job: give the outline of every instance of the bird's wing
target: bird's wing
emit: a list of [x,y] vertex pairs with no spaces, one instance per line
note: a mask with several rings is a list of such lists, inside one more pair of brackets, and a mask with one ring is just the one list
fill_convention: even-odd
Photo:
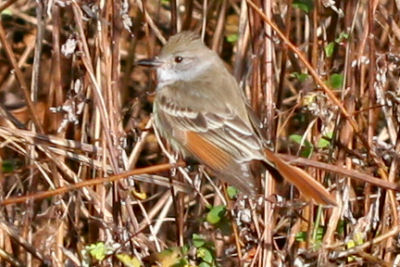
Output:
[[172,137],[182,147],[201,162],[218,173],[224,175],[223,179],[247,193],[255,193],[256,184],[249,168],[249,162],[255,159],[263,160],[262,144],[258,136],[247,119],[243,119],[231,109],[226,106],[223,110],[220,105],[218,112],[213,112],[208,109],[200,110],[195,110],[180,103],[174,98],[168,98],[164,97],[157,100],[156,105],[156,115],[163,124],[163,128],[168,128],[170,132],[166,134]]
[[243,119],[232,110],[228,108],[214,112],[207,110],[194,110],[188,107],[183,107],[172,99],[158,103],[159,113],[163,114],[164,118],[173,126],[172,129],[176,131],[187,131],[195,133],[201,136],[211,143],[215,145],[230,154],[233,158],[239,162],[244,162],[256,159],[264,159],[261,153],[262,149],[261,140],[252,127],[247,118]]

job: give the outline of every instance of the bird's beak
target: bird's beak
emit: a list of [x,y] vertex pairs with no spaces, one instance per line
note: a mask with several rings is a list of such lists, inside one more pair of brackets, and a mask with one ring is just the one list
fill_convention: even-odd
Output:
[[150,59],[144,59],[137,61],[136,60],[136,64],[141,66],[148,67],[156,68],[161,66],[163,62],[161,61],[157,58],[154,58]]

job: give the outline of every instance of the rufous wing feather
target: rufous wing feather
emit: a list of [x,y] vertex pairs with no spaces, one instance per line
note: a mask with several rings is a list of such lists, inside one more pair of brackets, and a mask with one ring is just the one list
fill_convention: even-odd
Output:
[[334,197],[318,182],[314,179],[307,173],[301,169],[294,166],[288,164],[272,152],[267,149],[265,151],[265,155],[268,162],[272,163],[277,170],[282,176],[285,179],[290,183],[296,186],[303,196],[308,200],[312,199],[319,204],[326,205],[330,205],[337,206],[336,201]]
[[238,164],[227,151],[222,149],[200,134],[190,131],[185,131],[184,135],[185,137],[185,147],[195,158],[218,174],[218,177],[242,191],[243,193],[254,196],[257,192],[257,187],[253,177],[251,174],[247,164]]
[[217,147],[196,133],[191,131],[186,131],[185,137],[186,141],[186,147],[192,154],[206,165],[215,170],[220,172],[227,168],[229,164],[230,158],[229,154],[222,150]]

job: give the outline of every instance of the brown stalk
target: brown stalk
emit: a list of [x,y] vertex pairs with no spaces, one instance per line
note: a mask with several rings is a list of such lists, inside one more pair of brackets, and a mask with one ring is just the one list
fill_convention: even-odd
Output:
[[47,260],[44,255],[40,252],[29,242],[21,236],[19,232],[17,232],[13,225],[10,224],[4,220],[0,220],[0,229],[14,240],[35,258],[39,260],[39,261],[43,263],[47,262],[48,258]]
[[281,157],[285,159],[285,160],[289,160],[291,164],[310,167],[313,167],[349,177],[349,178],[357,180],[375,185],[385,189],[391,190],[395,191],[400,192],[400,185],[395,183],[380,179],[367,174],[361,173],[354,170],[349,170],[349,169],[317,161],[304,158],[295,157],[295,156],[281,154]]
[[[265,132],[267,140],[273,140],[274,128],[275,104],[274,106],[275,98],[275,77],[273,68],[274,60],[273,55],[274,49],[274,45],[271,38],[264,38],[264,61],[262,65],[262,72],[265,78],[263,80],[263,89],[265,94],[263,106],[265,107],[265,120],[270,127],[266,127],[266,132]],[[273,207],[271,202],[265,200],[264,205],[264,222],[265,226],[264,233],[263,251],[262,255],[264,264],[267,267],[272,266],[273,251],[271,245],[273,242],[273,230],[275,226],[275,219],[273,215]],[[264,197],[266,198],[274,193],[275,183],[269,171],[265,176],[265,182]],[[263,7],[266,15],[269,19],[272,17],[272,0],[266,0]],[[272,36],[272,27],[265,22],[264,29],[266,35],[270,37]]]
[[[61,47],[60,40],[60,30],[61,26],[60,15],[60,11],[58,5],[54,5],[52,11],[53,24],[52,39],[52,50],[52,60],[52,85],[50,88],[49,97],[49,101],[50,105],[58,106],[62,105],[64,100],[62,80],[61,60],[61,56],[60,47]],[[56,128],[60,123],[62,119],[62,114],[57,114],[55,121],[49,122],[51,130],[56,130]],[[64,134],[60,134],[61,138]]]
[[3,27],[1,20],[0,21],[0,40],[4,48],[8,58],[15,72],[16,77],[22,91],[31,117],[37,129],[40,133],[44,132],[43,128],[38,118],[37,114],[38,114],[32,102],[30,97],[30,93],[23,74],[21,70],[18,66],[14,52],[13,52],[9,43],[7,40],[4,28]]
[[185,0],[185,8],[187,11],[186,10],[185,15],[183,21],[182,30],[189,30],[192,21],[193,9],[193,5],[194,7],[193,1],[189,0]]
[[170,1],[171,9],[171,19],[170,23],[171,35],[173,35],[177,33],[178,29],[178,19],[177,4],[177,0],[172,0]]
[[220,6],[219,14],[216,27],[215,26],[215,31],[213,37],[211,48],[213,50],[217,52],[219,52],[221,49],[222,44],[224,36],[224,26],[226,18],[226,13],[227,7],[228,5],[227,0],[222,0],[222,2]]
[[2,13],[2,11],[6,9],[18,0],[8,0],[8,1],[3,3],[3,4],[0,5],[0,13]]
[[[280,110],[282,103],[283,90],[284,88],[286,73],[286,69],[287,65],[286,62],[288,58],[288,50],[286,46],[281,47],[281,54],[282,52],[280,65],[279,82],[277,92],[276,109]],[[285,25],[286,25],[286,29],[285,34],[287,38],[289,38],[289,34],[292,29],[291,17],[292,15],[292,0],[289,0],[288,5],[288,7]],[[275,125],[274,133],[277,138],[276,132],[277,134],[278,121],[277,122],[276,120]]]
[[168,170],[175,167],[182,167],[186,164],[179,162],[173,165],[169,164],[163,164],[147,167],[136,169],[115,175],[107,177],[99,177],[69,185],[65,186],[52,190],[41,192],[19,197],[15,197],[9,198],[0,202],[0,206],[4,206],[14,204],[23,203],[27,201],[37,200],[67,193],[68,192],[86,187],[93,186],[110,182],[114,182],[135,175],[160,172]]
[[106,142],[110,156],[111,165],[115,174],[119,172],[117,160],[117,155],[114,146],[110,131],[109,119],[109,115],[106,111],[106,107],[103,96],[101,94],[99,86],[96,80],[93,67],[91,61],[88,45],[86,41],[86,37],[83,29],[82,18],[82,13],[77,3],[73,2],[72,6],[74,11],[75,21],[77,26],[80,39],[79,45],[80,45],[82,53],[82,59],[85,66],[88,72],[94,90],[93,90],[96,102],[99,108],[101,118],[101,122],[103,127],[103,131],[106,137]]
[[245,65],[245,57],[248,49],[250,36],[249,35],[248,17],[247,6],[245,0],[241,0],[241,5],[239,19],[238,39],[237,44],[237,52],[235,56],[234,64],[234,71],[233,71],[235,78],[239,81],[243,74],[243,70]]
[[[400,226],[396,225],[388,231],[383,234],[368,241],[362,244],[349,249],[347,249],[343,251],[339,251],[335,253],[332,258],[333,259],[348,257],[366,249],[374,245],[384,241],[396,235],[400,232]],[[343,245],[345,244],[340,244]]]

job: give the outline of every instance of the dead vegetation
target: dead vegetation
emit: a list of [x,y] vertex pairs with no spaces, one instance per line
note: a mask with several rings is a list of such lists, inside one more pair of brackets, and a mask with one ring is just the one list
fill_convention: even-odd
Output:
[[[314,1],[310,0],[264,1],[259,0],[181,1],[169,0],[83,1],[24,1],[9,0],[0,2],[0,182],[0,266],[11,266],[285,266],[393,266],[400,263],[399,224],[399,134],[400,5],[398,1]],[[295,189],[284,183],[276,182],[268,175],[262,178],[266,194],[258,202],[245,200],[235,190],[210,177],[202,167],[186,165],[158,140],[151,128],[151,107],[155,82],[153,72],[135,66],[135,60],[155,56],[169,36],[182,30],[192,30],[202,36],[206,44],[221,55],[240,83],[251,105],[263,124],[266,140],[289,161],[304,168],[337,196],[338,207],[322,207],[304,204]]]

